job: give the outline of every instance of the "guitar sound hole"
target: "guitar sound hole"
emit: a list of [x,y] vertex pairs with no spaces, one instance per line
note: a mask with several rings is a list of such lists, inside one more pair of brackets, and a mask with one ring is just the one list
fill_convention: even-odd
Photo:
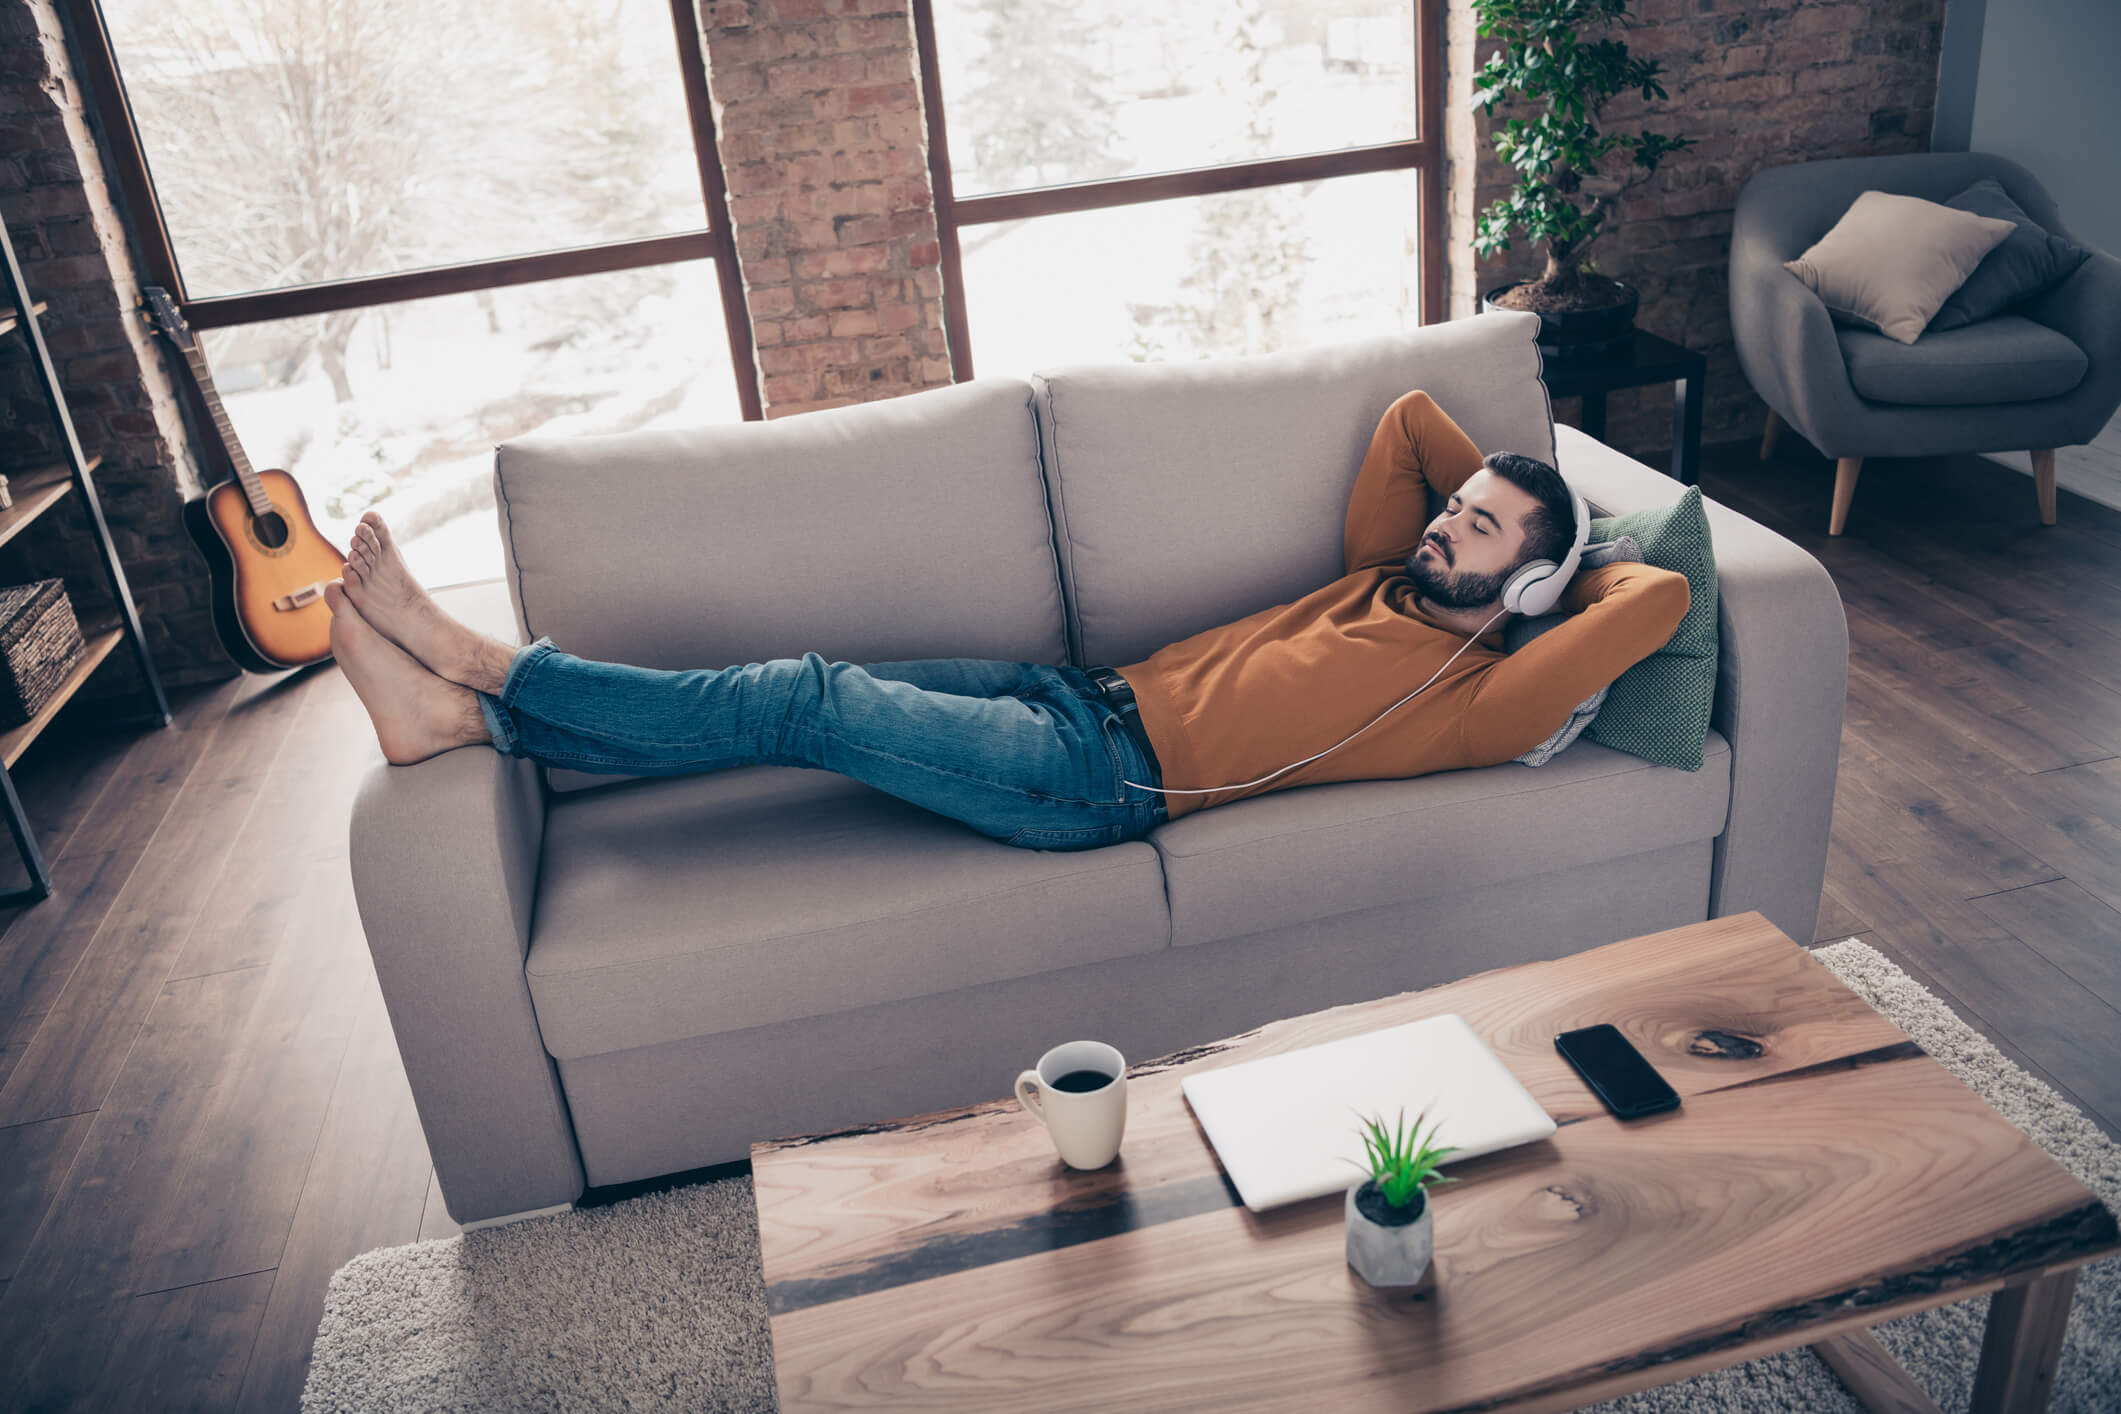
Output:
[[289,529],[283,517],[278,512],[269,512],[254,517],[254,532],[262,545],[269,549],[277,549],[286,544],[289,537]]

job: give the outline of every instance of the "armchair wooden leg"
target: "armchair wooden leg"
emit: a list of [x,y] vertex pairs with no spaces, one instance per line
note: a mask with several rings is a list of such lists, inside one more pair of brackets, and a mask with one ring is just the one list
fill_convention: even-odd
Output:
[[2040,518],[2043,525],[2055,525],[2057,498],[2055,476],[2055,448],[2031,450],[2030,455],[2034,473]]
[[1861,457],[1844,457],[1838,459],[1829,530],[1830,535],[1837,536],[1842,534],[1862,464]]
[[1759,454],[1761,460],[1770,459],[1774,453],[1781,424],[1777,414],[1771,407],[1767,413]]

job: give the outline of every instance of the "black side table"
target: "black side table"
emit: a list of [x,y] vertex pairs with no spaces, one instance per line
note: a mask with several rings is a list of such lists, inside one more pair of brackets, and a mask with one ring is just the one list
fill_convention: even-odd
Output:
[[1642,386],[1670,380],[1674,385],[1674,433],[1670,474],[1686,485],[1698,482],[1702,409],[1705,394],[1706,356],[1638,328],[1631,345],[1611,354],[1581,360],[1565,360],[1543,355],[1542,377],[1552,397],[1578,396],[1582,398],[1581,430],[1602,441],[1605,435],[1607,393],[1614,389]]

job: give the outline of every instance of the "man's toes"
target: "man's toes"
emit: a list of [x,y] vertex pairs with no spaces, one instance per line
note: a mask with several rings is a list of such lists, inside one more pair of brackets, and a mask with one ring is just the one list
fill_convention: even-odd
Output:
[[324,587],[324,598],[335,616],[344,612],[348,604],[344,583],[340,580],[331,580]]

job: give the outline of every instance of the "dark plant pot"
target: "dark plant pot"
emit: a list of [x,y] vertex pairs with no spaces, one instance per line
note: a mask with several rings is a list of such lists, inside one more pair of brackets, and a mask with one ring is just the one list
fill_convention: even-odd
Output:
[[[1639,291],[1623,282],[1618,282],[1626,296],[1620,303],[1589,309],[1553,311],[1535,309],[1542,323],[1537,343],[1542,355],[1558,360],[1576,360],[1600,357],[1626,350],[1634,336],[1634,319],[1639,303]],[[1483,295],[1483,312],[1520,312],[1495,303],[1496,297],[1529,281],[1520,281],[1492,288]]]

